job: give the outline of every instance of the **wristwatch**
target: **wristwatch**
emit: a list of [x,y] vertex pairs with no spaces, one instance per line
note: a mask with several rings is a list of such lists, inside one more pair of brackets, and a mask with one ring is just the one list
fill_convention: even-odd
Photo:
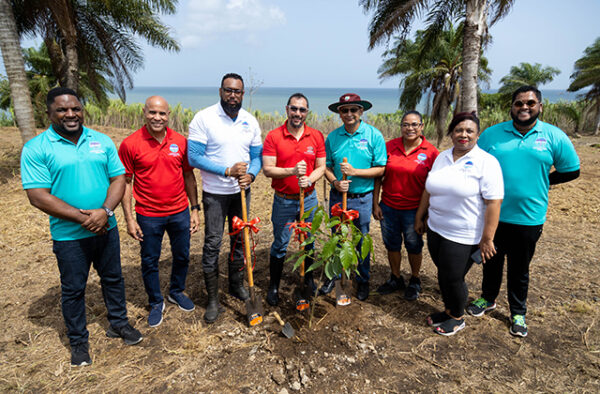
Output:
[[108,217],[110,217],[114,216],[114,212],[109,208],[105,206],[102,206],[102,209],[104,209]]
[[196,210],[200,211],[201,209],[200,205],[198,203],[197,205],[193,205],[189,208],[192,210]]

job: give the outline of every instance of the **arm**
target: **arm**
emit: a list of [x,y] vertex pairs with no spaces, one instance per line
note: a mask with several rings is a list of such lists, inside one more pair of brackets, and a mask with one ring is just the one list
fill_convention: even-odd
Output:
[[421,235],[425,233],[426,227],[425,220],[426,216],[429,206],[430,194],[424,189],[421,199],[420,204],[417,210],[415,217],[415,223],[414,227],[416,232]]
[[133,216],[132,202],[133,200],[133,185],[131,177],[125,177],[125,189],[123,197],[121,204],[125,218],[127,227],[127,231],[130,236],[136,240],[141,241],[143,240],[143,233],[135,218]]
[[89,231],[96,233],[102,233],[108,223],[108,217],[105,211],[102,207],[106,207],[112,210],[119,204],[123,197],[125,189],[125,175],[119,175],[109,179],[110,185],[107,192],[107,196],[101,208],[89,210],[79,210],[84,214],[89,215],[88,217],[81,225]]
[[51,194],[49,188],[34,188],[30,189],[26,189],[27,196],[31,205],[37,208],[47,214],[57,218],[81,224],[88,218],[88,216],[80,212],[80,210],[68,204],[62,200]]
[[484,227],[482,237],[479,246],[481,251],[482,261],[485,262],[496,254],[496,250],[493,241],[494,236],[498,225],[501,205],[502,201],[501,199],[491,200],[484,199],[486,206],[484,216]]
[[348,191],[351,180],[337,180],[333,170],[329,167],[325,167],[325,176],[328,181],[338,192],[343,193]]
[[372,214],[375,220],[382,220],[383,216],[381,208],[379,204],[380,198],[380,194],[382,181],[382,177],[377,177],[379,178],[375,178],[374,182],[373,199],[373,203]]
[[550,185],[560,184],[561,183],[565,183],[575,179],[578,178],[580,174],[580,170],[578,168],[578,170],[567,172],[561,172],[555,171],[549,174],[549,181]]
[[299,177],[299,186],[305,188],[315,184],[323,175],[325,172],[326,167],[325,162],[326,164],[326,157],[316,159],[315,167],[312,173],[308,176],[303,175]]
[[353,176],[365,178],[374,178],[383,177],[385,170],[385,166],[376,166],[366,169],[359,169],[355,168],[349,163],[340,163],[342,173],[349,176]]
[[306,174],[306,163],[302,160],[297,163],[295,167],[276,167],[276,156],[263,156],[263,171],[265,176],[275,179],[279,179],[286,178],[290,176],[298,176]]
[[226,173],[227,167],[216,163],[209,159],[205,156],[206,144],[196,141],[188,140],[188,156],[189,164],[194,167],[219,175],[227,175]]
[[[189,201],[192,207],[198,205],[198,201],[197,184],[195,176],[192,169],[192,171],[183,172],[185,190]],[[190,215],[190,232],[191,234],[195,233],[198,229],[199,225],[199,209],[192,209]]]
[[250,154],[250,163],[247,168],[247,172],[237,177],[240,188],[247,188],[254,180],[260,171],[262,166],[262,145],[255,146],[250,146],[249,152]]

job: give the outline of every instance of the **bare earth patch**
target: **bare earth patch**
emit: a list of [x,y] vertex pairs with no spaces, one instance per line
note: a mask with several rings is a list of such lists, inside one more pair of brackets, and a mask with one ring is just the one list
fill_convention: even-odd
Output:
[[[529,337],[515,340],[508,332],[508,309],[504,284],[495,312],[480,318],[466,317],[467,328],[452,338],[437,336],[425,323],[426,315],[442,307],[435,269],[425,250],[422,296],[415,302],[404,301],[399,293],[386,296],[371,295],[364,303],[354,299],[350,307],[336,309],[333,296],[319,297],[311,329],[308,325],[308,314],[295,313],[291,295],[298,275],[287,266],[282,283],[282,302],[276,310],[296,329],[297,337],[286,340],[273,316],[268,315],[262,325],[248,328],[243,303],[227,295],[226,241],[221,254],[220,298],[227,311],[211,326],[202,320],[206,299],[201,264],[203,232],[193,235],[187,291],[198,308],[189,314],[168,303],[163,324],[154,330],[147,326],[147,302],[139,266],[139,245],[126,234],[121,208],[117,209],[121,236],[122,260],[130,321],[146,336],[140,345],[131,347],[105,336],[106,315],[97,275],[91,270],[86,297],[92,367],[71,368],[68,342],[60,308],[60,283],[48,227],[47,216],[30,206],[20,184],[19,167],[20,140],[16,128],[0,128],[0,212],[0,321],[0,391],[49,392],[160,392],[164,391],[197,392],[394,392],[417,391],[440,392],[600,392],[600,260],[598,256],[600,221],[600,137],[583,137],[573,141],[582,161],[582,175],[577,181],[551,188],[549,216],[532,265],[528,307]],[[255,282],[264,299],[268,281],[268,251],[270,246],[272,190],[268,179],[261,174],[252,189],[251,217],[259,216],[262,220],[258,237]],[[371,282],[372,291],[388,277],[389,271],[378,223],[371,224],[376,249]],[[165,236],[161,268],[161,282],[167,294],[171,253]],[[471,298],[478,298],[482,269],[475,265],[467,276]],[[118,143],[131,131],[100,127]],[[319,183],[318,191],[323,204],[323,185]],[[265,304],[266,314],[274,309]],[[404,259],[403,272],[408,275]]]

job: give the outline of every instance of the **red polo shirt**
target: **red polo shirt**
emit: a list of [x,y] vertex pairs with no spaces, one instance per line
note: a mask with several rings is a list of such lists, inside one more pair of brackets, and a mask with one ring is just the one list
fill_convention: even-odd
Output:
[[425,185],[426,178],[435,160],[439,153],[438,150],[423,137],[423,139],[420,145],[408,154],[406,154],[402,138],[396,138],[386,143],[388,158],[382,185],[383,189],[382,194],[382,201],[387,205],[395,209],[407,210],[418,208]]
[[[276,166],[285,168],[294,167],[299,161],[304,160],[307,166],[307,170],[306,175],[310,175],[314,169],[317,158],[325,158],[326,154],[325,149],[324,138],[321,132],[317,130],[304,125],[304,131],[299,140],[287,131],[287,121],[283,125],[269,132],[263,144],[263,156],[271,156],[276,157]],[[298,180],[296,176],[289,176],[289,177],[277,179],[272,179],[272,186],[276,191],[286,194],[299,194]],[[306,192],[312,192],[314,185],[306,189]]]
[[124,139],[119,148],[119,156],[125,168],[127,177],[133,177],[133,195],[136,201],[135,211],[143,216],[162,217],[181,212],[189,206],[184,184],[183,172],[193,171],[187,160],[187,139],[168,127],[164,140],[160,144],[147,130],[145,125],[143,127]]

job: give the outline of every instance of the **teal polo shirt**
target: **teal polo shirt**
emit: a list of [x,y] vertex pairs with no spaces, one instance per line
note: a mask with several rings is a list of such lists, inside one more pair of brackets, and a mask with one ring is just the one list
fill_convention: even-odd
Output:
[[[106,198],[110,182],[109,178],[124,174],[125,170],[119,159],[115,145],[109,137],[103,134],[85,127],[76,145],[56,133],[51,127],[25,144],[21,158],[21,174],[23,189],[45,188],[50,189],[50,193],[73,207],[81,209],[96,209],[101,207]],[[56,241],[75,240],[97,235],[83,228],[80,224],[50,216],[50,227],[52,239]],[[109,218],[109,229],[116,227],[116,220],[114,216]]]
[[548,204],[549,176],[552,165],[558,172],[569,172],[578,170],[580,166],[579,159],[573,145],[565,133],[557,127],[538,120],[533,129],[523,136],[514,127],[512,121],[500,123],[485,130],[479,138],[478,143],[479,147],[496,157],[501,166],[504,179],[505,195],[501,208],[500,221],[513,224],[524,225],[540,225],[545,222]]
[[[366,169],[378,166],[385,166],[387,161],[387,155],[385,141],[380,131],[376,128],[362,121],[357,131],[352,134],[348,133],[343,126],[336,129],[329,133],[325,143],[326,153],[326,166],[332,169],[337,179],[342,180],[342,175],[339,165],[345,156],[354,168],[361,169]],[[363,193],[372,191],[374,188],[374,178],[366,178],[349,176],[347,180],[352,180],[349,186],[349,193]]]

